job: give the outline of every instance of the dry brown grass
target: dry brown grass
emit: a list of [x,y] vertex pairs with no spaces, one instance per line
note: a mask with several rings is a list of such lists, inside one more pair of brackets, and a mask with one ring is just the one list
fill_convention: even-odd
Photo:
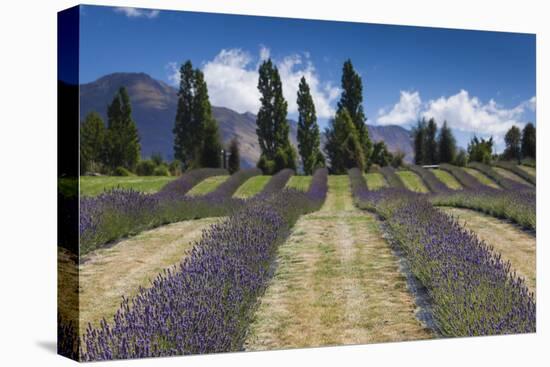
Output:
[[407,288],[405,277],[400,273],[397,260],[379,231],[377,219],[368,213],[355,209],[349,191],[349,181],[347,176],[329,176],[329,195],[321,210],[303,217],[297,222],[289,239],[279,250],[277,271],[259,306],[245,346],[247,350],[259,350],[408,340],[429,338],[433,335],[415,318],[415,304]]
[[[195,240],[199,239],[203,229],[215,222],[222,220],[221,218],[207,218],[170,224],[156,229],[144,232],[134,237],[121,241],[112,247],[98,250],[86,256],[85,261],[78,267],[80,274],[79,294],[80,308],[79,306],[81,331],[84,331],[87,324],[98,325],[102,318],[110,319],[114,314],[119,306],[122,296],[131,297],[137,294],[139,287],[146,287],[150,285],[150,281],[165,269],[177,264],[190,252]],[[60,263],[60,277],[66,279],[66,283],[70,281],[74,268]],[[69,292],[64,298],[69,302],[72,296]]]
[[505,260],[509,260],[512,266],[520,276],[524,278],[527,285],[531,291],[536,292],[536,237],[523,231],[514,225],[481,213],[472,210],[455,208],[440,208],[445,212],[458,218],[459,222],[468,229],[476,233],[478,237],[493,247],[495,251],[499,252]]

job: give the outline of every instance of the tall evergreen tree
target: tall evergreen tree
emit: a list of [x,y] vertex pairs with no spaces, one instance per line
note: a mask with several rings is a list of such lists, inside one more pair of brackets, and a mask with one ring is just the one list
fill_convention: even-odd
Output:
[[427,124],[424,118],[418,121],[416,126],[413,130],[414,154],[414,164],[419,165],[424,164],[425,160],[424,146],[424,142],[426,133],[426,126]]
[[439,133],[438,140],[438,145],[439,163],[450,163],[454,162],[456,155],[456,141],[453,135],[452,131],[448,126],[447,122],[445,120]]
[[112,103],[108,107],[107,116],[108,114],[107,141],[107,147],[106,160],[111,169],[119,167],[123,167],[133,171],[140,157],[141,149],[139,135],[136,124],[132,117],[132,110],[129,96],[125,87],[121,87],[113,99]]
[[194,87],[195,95],[193,101],[193,109],[192,113],[193,117],[193,126],[197,147],[199,150],[197,159],[200,163],[200,167],[207,167],[214,168],[221,167],[221,153],[222,147],[218,124],[212,115],[212,111],[208,93],[207,85],[204,79],[204,74],[198,69],[194,71]]
[[530,158],[536,159],[536,128],[532,123],[528,123],[524,128],[522,133],[521,148],[523,157],[525,158],[529,157]]
[[297,95],[298,115],[298,121],[297,136],[299,152],[302,160],[304,173],[308,175],[312,174],[314,169],[325,162],[318,162],[320,150],[320,134],[316,116],[315,106],[311,95],[309,86],[303,76],[300,81],[299,88]]
[[424,156],[424,164],[438,164],[438,156],[436,136],[437,136],[437,126],[435,121],[432,117],[428,122],[426,128],[424,139],[424,150],[423,148]]
[[331,121],[329,126],[325,131],[327,141],[325,147],[325,151],[330,161],[330,171],[334,174],[345,174],[349,168],[357,167],[361,170],[365,170],[365,157],[362,145],[358,133],[347,109],[343,108],[337,112],[335,118]]
[[343,65],[342,80],[341,78],[342,94],[337,106],[338,112],[342,111],[345,108],[348,112],[357,131],[364,155],[364,161],[368,163],[372,149],[372,143],[369,137],[369,133],[366,124],[366,119],[363,108],[363,89],[361,77],[354,70],[351,60],[348,59]]
[[180,69],[180,88],[178,94],[178,104],[174,128],[174,157],[183,162],[184,168],[195,167],[221,167],[221,146],[219,128],[217,122],[213,116],[206,83],[203,72],[198,69],[193,69],[191,61],[186,61]]
[[257,166],[266,173],[273,173],[282,168],[295,168],[295,153],[290,143],[289,136],[289,125],[287,119],[287,103],[283,97],[282,84],[277,67],[268,59],[262,63],[259,69],[259,74],[258,89],[261,95],[260,101],[261,105],[257,117],[257,128],[256,130],[261,151],[261,156]]
[[174,129],[173,128],[174,138],[174,157],[182,162],[183,166],[187,168],[192,165],[197,149],[197,140],[195,136],[196,132],[193,125],[193,114],[195,78],[195,73],[191,61],[187,60],[180,68],[180,82],[178,94],[178,101]]
[[91,112],[86,117],[80,128],[80,169],[82,174],[90,170],[96,171],[99,167],[97,166],[103,161],[104,155],[105,138],[106,132],[105,125],[100,115],[96,112]]
[[230,141],[229,148],[228,169],[231,174],[235,173],[235,172],[239,171],[240,167],[240,154],[239,143],[236,137],[235,137]]
[[519,128],[515,126],[512,126],[505,135],[505,143],[506,147],[503,155],[505,159],[516,160],[519,162],[521,158],[521,132]]

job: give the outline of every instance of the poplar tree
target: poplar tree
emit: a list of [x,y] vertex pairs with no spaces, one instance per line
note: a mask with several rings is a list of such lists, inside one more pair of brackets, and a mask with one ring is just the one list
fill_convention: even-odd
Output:
[[503,155],[504,155],[505,159],[516,160],[519,162],[521,158],[521,133],[518,127],[512,126],[506,133],[504,138],[506,147]]
[[428,122],[426,127],[424,139],[424,147],[423,151],[424,155],[424,164],[437,164],[438,162],[437,141],[436,143],[437,130],[437,126],[435,121],[432,117]]
[[413,130],[414,154],[414,162],[416,165],[420,165],[424,164],[425,159],[424,148],[424,143],[426,132],[426,122],[424,118],[418,121],[416,126]]
[[106,161],[110,168],[114,169],[118,167],[123,167],[129,170],[133,171],[140,157],[141,148],[139,136],[136,124],[132,117],[132,110],[130,100],[127,91],[125,87],[121,87],[115,96],[107,111],[108,119],[106,153]]
[[178,94],[178,101],[174,129],[173,128],[174,138],[174,157],[182,162],[183,166],[187,169],[192,163],[196,150],[196,145],[197,141],[193,139],[196,131],[193,128],[193,115],[194,91],[194,72],[192,64],[189,59],[180,67],[180,82]]
[[334,174],[345,174],[348,169],[356,167],[363,171],[366,165],[363,148],[358,133],[347,109],[343,108],[337,112],[335,118],[331,121],[329,126],[325,131],[327,141],[325,146],[325,150],[330,162],[330,171]]
[[99,164],[103,162],[104,154],[105,138],[106,132],[105,125],[100,115],[96,112],[91,112],[86,117],[80,128],[80,169],[81,173],[85,173],[90,170],[97,170]]
[[218,124],[213,116],[206,83],[203,72],[198,69],[193,69],[192,63],[188,60],[180,67],[180,85],[178,93],[178,103],[174,128],[174,157],[182,162],[184,168],[197,167],[221,167],[221,151],[222,147]]
[[532,123],[528,123],[524,128],[522,133],[521,146],[522,154],[524,158],[531,158],[536,159],[536,128]]
[[438,140],[438,157],[440,163],[450,163],[454,162],[456,155],[456,141],[452,133],[452,131],[448,126],[447,122],[445,121],[439,133]]
[[320,134],[316,116],[315,106],[311,95],[309,86],[303,76],[300,81],[299,88],[297,94],[298,116],[297,138],[298,142],[298,148],[302,161],[304,173],[307,175],[311,175],[315,169],[324,165],[324,161],[318,161],[321,156],[320,151]]
[[236,137],[235,137],[230,141],[229,148],[228,169],[231,174],[235,173],[235,172],[239,171],[240,167],[240,154],[239,143]]
[[338,103],[337,108],[338,112],[346,109],[356,129],[362,149],[364,153],[364,161],[368,163],[372,150],[372,143],[369,137],[368,129],[366,123],[366,119],[363,108],[363,91],[362,80],[358,73],[354,70],[351,60],[348,59],[343,65],[342,80],[341,78],[342,93],[340,101]]
[[281,79],[277,68],[269,58],[260,65],[259,72],[258,89],[261,95],[260,100],[261,105],[257,117],[257,128],[256,130],[261,151],[260,159],[257,166],[266,174],[272,174],[283,168],[290,168],[295,169],[295,153],[289,139],[289,125],[287,119],[287,111],[288,107],[283,95]]

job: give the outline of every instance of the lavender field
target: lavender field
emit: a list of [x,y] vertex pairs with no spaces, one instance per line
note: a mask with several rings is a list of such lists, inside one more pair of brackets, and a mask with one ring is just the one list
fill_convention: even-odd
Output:
[[[530,333],[536,331],[535,274],[535,189],[500,179],[498,189],[483,183],[458,166],[441,166],[462,185],[453,190],[428,169],[413,165],[407,170],[386,169],[374,176],[352,168],[347,175],[329,176],[326,169],[318,169],[312,177],[295,180],[293,170],[282,170],[246,196],[235,194],[241,186],[261,173],[257,170],[241,170],[229,176],[220,169],[196,169],[167,184],[159,192],[149,194],[131,189],[112,189],[93,197],[82,196],[80,221],[81,257],[78,265],[65,249],[59,250],[66,263],[59,272],[69,283],[72,268],[97,280],[82,283],[76,295],[93,291],[94,298],[77,306],[75,297],[63,300],[72,307],[63,307],[59,335],[65,353],[87,361],[128,358],[410,340],[444,337]],[[207,193],[186,195],[208,177],[220,177]],[[122,275],[134,267],[139,257],[141,278]],[[191,237],[186,234],[199,221],[203,221]],[[119,281],[96,278],[103,272]],[[308,182],[300,191],[292,188],[298,182]],[[75,325],[65,320],[74,318],[86,317]],[[472,169],[488,171],[488,167],[472,165]],[[497,233],[507,231],[503,244]],[[415,183],[405,181],[414,175]],[[467,222],[460,222],[468,214]]]

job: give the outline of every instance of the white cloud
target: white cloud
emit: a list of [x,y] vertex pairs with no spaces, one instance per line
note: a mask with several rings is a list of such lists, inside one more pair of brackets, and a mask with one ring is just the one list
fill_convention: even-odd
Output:
[[474,96],[470,96],[467,91],[462,90],[458,93],[449,97],[441,97],[435,100],[430,100],[422,114],[425,118],[432,118],[441,123],[446,120],[451,128],[467,132],[475,132],[481,134],[489,134],[493,135],[497,138],[502,137],[511,126],[515,125],[521,128],[525,125],[524,114],[527,109],[534,109],[535,97],[521,103],[515,107],[508,109],[498,104],[492,98],[488,103],[484,103]]
[[452,129],[469,133],[474,133],[480,136],[493,136],[498,144],[502,140],[504,135],[509,128],[514,125],[522,128],[526,123],[525,112],[536,110],[536,96],[522,102],[512,108],[505,108],[492,99],[485,103],[475,96],[470,96],[467,90],[462,90],[456,94],[448,97],[443,96],[439,98],[423,103],[418,92],[411,92],[401,91],[399,101],[389,110],[379,109],[377,123],[381,125],[393,124],[404,125],[414,124],[419,117],[434,118],[439,125],[446,121]]
[[[260,106],[260,95],[257,89],[258,75],[258,68],[261,62],[270,57],[270,50],[262,45],[256,58],[249,53],[240,49],[222,49],[214,59],[204,63],[203,70],[208,86],[211,103],[217,106],[223,106],[241,113],[248,112],[256,113]],[[288,55],[280,60],[273,60],[279,69],[283,87],[283,94],[288,103],[288,114],[297,114],[296,96],[300,79],[303,75],[308,82],[316,108],[317,116],[321,118],[330,118],[335,112],[333,107],[340,94],[340,89],[327,82],[321,82],[308,53]],[[169,71],[168,80],[176,86],[179,82],[179,73],[176,63],[170,63],[166,66]]]
[[151,19],[152,18],[156,18],[159,14],[159,10],[151,10],[141,9],[130,7],[118,7],[114,9],[115,12],[124,14],[125,15],[130,18],[136,18],[143,17]]
[[400,101],[394,105],[392,109],[388,112],[384,109],[379,109],[377,123],[380,125],[401,125],[409,123],[416,120],[419,114],[421,103],[421,99],[418,91],[413,92],[401,91],[400,94]]

